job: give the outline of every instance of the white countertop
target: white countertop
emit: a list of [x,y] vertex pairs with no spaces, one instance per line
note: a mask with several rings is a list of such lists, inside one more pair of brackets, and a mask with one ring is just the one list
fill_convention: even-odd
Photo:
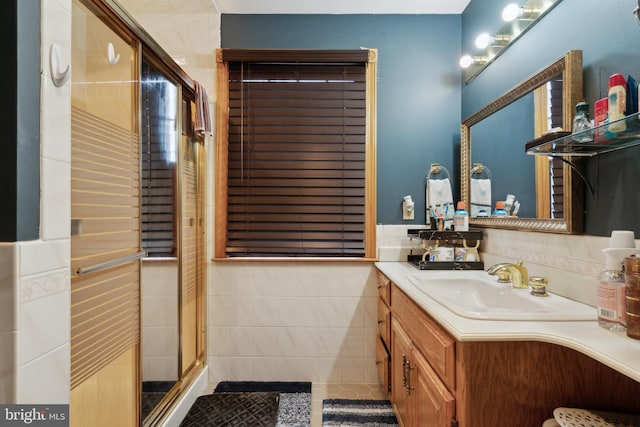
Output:
[[[376,262],[376,267],[409,296],[430,315],[436,320],[458,341],[536,341],[556,344],[579,351],[635,380],[640,382],[640,341],[627,337],[625,333],[608,331],[598,326],[597,320],[589,321],[508,321],[471,319],[459,316],[428,296],[409,281],[406,276],[418,273],[428,275],[429,271],[419,270],[408,262]],[[451,271],[452,276],[457,271]]]

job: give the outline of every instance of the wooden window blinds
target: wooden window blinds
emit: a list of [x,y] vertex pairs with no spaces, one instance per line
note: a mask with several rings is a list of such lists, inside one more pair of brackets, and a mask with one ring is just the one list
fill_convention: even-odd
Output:
[[310,51],[303,53],[292,51],[223,51],[223,60],[228,62],[228,93],[229,99],[226,255],[248,257],[363,257],[365,253],[365,203],[367,132],[367,51]]
[[[550,190],[551,194],[551,218],[560,219],[564,218],[564,163],[560,159],[549,157]],[[554,128],[563,127],[563,82],[561,78],[559,79],[554,79],[548,82],[549,116],[549,123],[550,129]]]
[[144,59],[142,63],[141,90],[141,176],[142,180],[141,193],[141,208],[142,246],[147,252],[147,257],[177,257],[176,232],[176,172],[177,138],[176,128],[177,120],[178,91],[177,86]]

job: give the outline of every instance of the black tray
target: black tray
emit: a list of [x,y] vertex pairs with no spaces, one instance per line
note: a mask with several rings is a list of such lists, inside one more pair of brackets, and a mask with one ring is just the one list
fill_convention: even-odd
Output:
[[418,230],[418,235],[421,239],[430,240],[483,240],[483,234],[482,230],[478,229],[471,229],[468,231],[440,231],[427,229]]
[[434,261],[422,261],[422,255],[408,255],[408,262],[419,268],[421,270],[484,270],[484,263],[481,261]]

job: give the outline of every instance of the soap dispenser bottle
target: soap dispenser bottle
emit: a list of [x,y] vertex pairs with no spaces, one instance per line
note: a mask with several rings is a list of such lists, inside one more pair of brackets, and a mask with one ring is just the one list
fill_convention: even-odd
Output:
[[626,329],[625,275],[623,269],[623,262],[626,257],[639,251],[635,247],[634,233],[631,231],[620,230],[616,231],[612,231],[608,247],[602,250],[605,256],[605,270],[598,275],[597,296],[597,302],[598,322],[600,326],[606,329],[624,332]]

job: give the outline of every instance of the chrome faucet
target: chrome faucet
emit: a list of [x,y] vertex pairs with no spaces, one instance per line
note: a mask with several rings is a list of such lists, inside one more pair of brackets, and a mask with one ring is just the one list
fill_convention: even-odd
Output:
[[499,276],[501,272],[507,271],[511,273],[513,287],[515,288],[524,289],[528,288],[529,281],[527,268],[524,266],[522,261],[520,261],[516,264],[512,263],[502,263],[496,264],[488,268],[487,271],[488,274],[493,275],[499,274]]

